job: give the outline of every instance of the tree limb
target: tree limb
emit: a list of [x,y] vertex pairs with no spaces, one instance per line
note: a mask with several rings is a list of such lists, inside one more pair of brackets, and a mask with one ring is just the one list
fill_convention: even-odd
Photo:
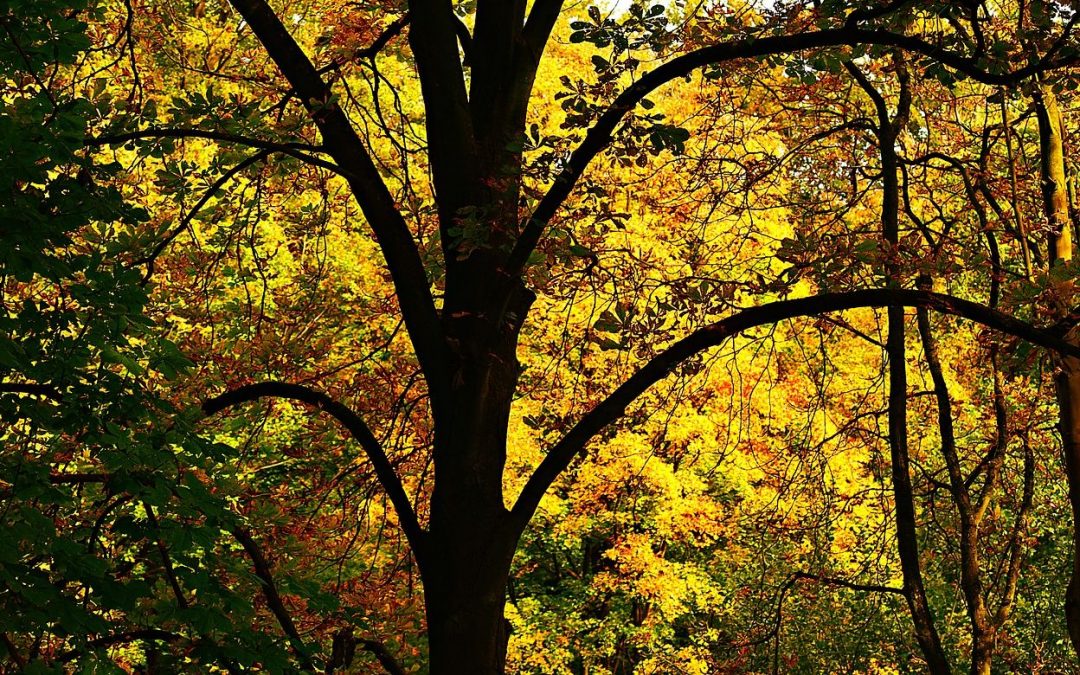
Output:
[[185,215],[147,255],[137,260],[135,264],[146,264],[146,269],[143,276],[142,283],[147,283],[153,275],[157,259],[166,248],[174,241],[188,228],[195,217],[210,200],[234,177],[251,166],[267,158],[273,152],[268,149],[263,149],[235,165],[224,173],[207,189],[199,200]]
[[320,130],[326,149],[339,166],[371,228],[385,258],[396,292],[406,326],[435,403],[442,399],[448,381],[444,356],[445,348],[440,324],[424,266],[411,232],[364,144],[356,133],[344,111],[333,99],[332,93],[314,66],[265,0],[230,0],[249,26],[300,98]]
[[401,526],[418,561],[423,565],[424,557],[424,533],[400,480],[379,442],[365,422],[351,409],[326,394],[301,385],[272,381],[246,385],[226,392],[204,402],[202,408],[203,414],[210,416],[236,405],[268,397],[282,398],[300,401],[327,412],[344,425],[351,435],[361,446],[372,465],[382,487],[386,492],[396,512]]
[[[91,648],[105,647],[140,640],[158,640],[166,642],[172,642],[183,639],[184,636],[164,630],[150,628],[121,632],[88,641],[86,645]],[[62,653],[56,658],[55,663],[66,663],[78,657],[83,650],[73,649]]]
[[[406,12],[386,26],[382,33],[368,46],[354,51],[350,56],[350,60],[370,59],[375,58],[390,41],[401,33],[410,21],[410,14]],[[335,61],[318,69],[319,74],[324,74],[345,64],[339,61]]]
[[380,663],[389,675],[405,675],[406,672],[384,645],[380,642],[368,639],[364,639],[359,642],[364,649],[372,654]]
[[166,127],[152,127],[146,129],[110,135],[85,138],[84,145],[91,147],[123,144],[130,141],[159,138],[182,139],[197,138],[247,146],[260,149],[283,152],[290,150],[313,152],[326,152],[323,148],[308,143],[292,142],[282,143],[217,131],[210,130]]
[[17,647],[10,638],[7,632],[0,632],[0,641],[8,653],[9,658],[14,662],[19,671],[24,671],[27,665],[25,658],[20,653]]
[[150,504],[144,501],[143,506],[149,521],[157,534],[155,538],[155,544],[162,561],[164,573],[179,607],[186,610],[190,605],[180,585],[168,550],[160,535],[161,531],[160,525]]
[[50,385],[32,383],[0,382],[0,394],[10,393],[15,394],[24,394],[43,397],[58,402],[63,400],[61,393]]
[[993,329],[1063,354],[1080,357],[1080,348],[1067,342],[1059,337],[1016,318],[974,302],[948,295],[928,291],[885,288],[823,294],[804,298],[779,301],[749,308],[692,333],[656,356],[577,422],[575,426],[551,448],[525,485],[511,511],[517,527],[524,529],[547,489],[594,436],[621,416],[635,399],[689,358],[753,328],[795,318],[858,308],[898,306],[921,307],[965,318]]
[[904,595],[905,591],[901,588],[890,586],[874,584],[863,584],[854,582],[839,578],[815,574],[807,572],[800,571],[793,573],[791,581],[806,580],[813,580],[828,585],[837,586],[856,591],[867,592],[889,593],[893,594]]
[[269,608],[274,615],[282,629],[292,641],[293,649],[306,670],[315,671],[306,651],[303,640],[282,601],[275,584],[269,563],[258,545],[247,531],[241,527],[233,527],[232,532],[252,561],[255,573],[259,579]]
[[[471,204],[478,164],[478,151],[467,92],[467,84],[459,52],[459,44],[469,44],[468,51],[473,51],[475,40],[462,43],[459,23],[450,0],[409,0],[408,5],[412,18],[409,38],[421,87],[432,175],[438,206],[444,253],[449,253],[450,233],[460,208]],[[448,268],[454,267],[454,257],[448,254],[446,262]]]
[[522,225],[522,232],[507,260],[506,271],[511,276],[519,275],[537,244],[547,224],[568,196],[592,159],[610,144],[613,132],[624,117],[645,97],[660,86],[691,73],[701,67],[756,57],[792,53],[821,48],[868,45],[893,47],[932,58],[977,81],[989,84],[1014,84],[1045,70],[1068,65],[1077,61],[1077,55],[1056,59],[1047,57],[1022,68],[1004,73],[992,73],[980,68],[977,60],[938,47],[920,38],[880,29],[865,29],[852,25],[841,28],[822,30],[793,35],[773,36],[732,41],[698,49],[678,57],[648,72],[619,95],[588,131],[584,140],[572,153],[565,166],[530,216]]

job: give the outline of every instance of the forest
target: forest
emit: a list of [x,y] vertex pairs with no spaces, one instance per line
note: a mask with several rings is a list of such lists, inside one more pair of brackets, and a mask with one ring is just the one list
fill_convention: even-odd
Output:
[[1061,0],[2,0],[0,25],[0,673],[288,673],[633,675],[759,673],[1080,673],[1080,364],[1080,155],[1080,3]]

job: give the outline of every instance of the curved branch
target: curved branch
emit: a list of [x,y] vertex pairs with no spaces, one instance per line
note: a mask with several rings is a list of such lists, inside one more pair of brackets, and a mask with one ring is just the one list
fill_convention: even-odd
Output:
[[167,233],[165,237],[152,249],[150,253],[136,261],[136,264],[146,264],[146,270],[141,281],[145,284],[154,274],[156,260],[166,248],[186,230],[195,217],[210,200],[234,177],[244,170],[268,157],[274,151],[267,149],[263,149],[232,167],[218,178],[205,192],[201,198],[181,220],[179,224]]
[[[391,22],[377,38],[368,46],[354,51],[347,58],[338,58],[317,69],[317,74],[321,75],[340,70],[347,62],[368,59],[374,61],[385,46],[407,26],[410,20],[410,16],[408,12]],[[290,88],[285,94],[282,99],[272,106],[267,112],[283,109],[297,94],[295,88]]]
[[207,189],[203,195],[177,226],[168,232],[163,240],[157,244],[150,253],[136,261],[137,264],[147,264],[142,283],[147,283],[154,273],[155,262],[161,254],[189,225],[202,208],[234,177],[242,171],[259,162],[266,159],[275,152],[280,152],[309,164],[343,175],[343,170],[335,164],[287,147],[263,149],[237,164],[224,173]]
[[150,504],[143,500],[143,506],[147,515],[148,520],[157,534],[155,538],[155,544],[161,558],[165,577],[173,593],[178,605],[181,609],[188,609],[190,605],[177,578],[170,554],[161,536],[161,528],[158,520]]
[[694,332],[674,344],[651,360],[578,421],[574,427],[552,447],[526,483],[511,511],[516,526],[523,529],[531,518],[546,490],[595,435],[624,414],[626,408],[639,396],[689,358],[753,328],[795,318],[858,308],[891,307],[921,307],[965,318],[993,329],[1063,354],[1080,357],[1080,347],[1070,344],[1056,335],[986,306],[949,295],[926,291],[885,288],[823,294],[811,297],[779,301],[749,308]]
[[920,38],[880,29],[863,29],[856,26],[842,27],[798,34],[745,39],[701,48],[678,57],[652,70],[622,92],[590,128],[581,144],[573,151],[566,165],[530,216],[522,225],[522,232],[507,261],[506,271],[512,277],[520,274],[537,244],[547,224],[568,196],[592,159],[610,144],[613,132],[621,121],[640,101],[657,88],[673,80],[686,76],[701,67],[749,58],[792,53],[821,48],[867,45],[892,47],[933,58],[956,71],[983,83],[1005,85],[1014,84],[1045,70],[1068,65],[1077,61],[1077,55],[1059,59],[1047,57],[1020,69],[1003,73],[992,73],[980,68],[977,60],[938,47]]
[[889,593],[907,596],[906,591],[902,588],[873,584],[862,584],[839,578],[815,574],[801,571],[797,571],[790,576],[781,588],[777,600],[773,625],[764,635],[751,641],[745,646],[759,645],[776,638],[773,653],[773,664],[772,671],[774,675],[780,671],[779,666],[780,633],[783,621],[783,607],[786,596],[797,584],[801,580],[807,580],[816,581],[823,584],[836,586],[860,592]]
[[344,425],[351,435],[361,446],[372,465],[379,481],[395,509],[401,526],[418,561],[424,565],[424,532],[420,526],[407,494],[399,478],[379,442],[365,422],[351,409],[326,394],[301,385],[272,381],[245,385],[212,398],[203,403],[202,410],[205,415],[210,416],[236,405],[268,397],[284,398],[303,402],[325,411]]
[[372,654],[389,675],[405,675],[406,672],[400,665],[383,643],[373,640],[366,639],[359,641],[360,646],[365,650]]
[[[791,574],[780,588],[772,625],[765,633],[758,637],[737,645],[740,648],[758,646],[778,637],[783,621],[783,606],[787,596],[800,580],[811,580],[827,585],[836,586],[860,592],[869,592],[905,595],[905,591],[900,588],[889,586],[873,584],[863,584],[839,578],[815,574],[801,571],[797,571]],[[778,668],[776,660],[777,652],[774,647],[774,665],[773,672],[777,672]]]
[[130,141],[157,138],[181,139],[196,138],[248,146],[259,149],[284,152],[290,150],[313,152],[326,152],[321,148],[311,144],[295,142],[283,143],[270,141],[223,132],[209,130],[180,128],[152,128],[118,134],[94,137],[90,137],[84,140],[84,145],[91,147],[122,144]]

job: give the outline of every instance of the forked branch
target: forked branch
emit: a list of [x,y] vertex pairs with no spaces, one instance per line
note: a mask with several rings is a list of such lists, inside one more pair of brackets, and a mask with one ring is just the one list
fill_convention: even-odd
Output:
[[942,48],[917,37],[880,29],[863,29],[855,25],[798,34],[731,41],[698,49],[671,60],[647,73],[617,96],[588,131],[530,217],[522,224],[521,234],[507,260],[506,271],[511,276],[519,276],[549,222],[566,199],[590,162],[612,142],[612,135],[623,118],[644,98],[662,85],[688,75],[699,68],[745,59],[782,54],[789,54],[815,49],[867,45],[891,47],[932,58],[960,73],[985,84],[1004,85],[1015,84],[1046,70],[1069,65],[1079,60],[1077,55],[1058,57],[1056,47],[1049,55],[1022,68],[1004,73],[992,73],[981,68],[977,60]]

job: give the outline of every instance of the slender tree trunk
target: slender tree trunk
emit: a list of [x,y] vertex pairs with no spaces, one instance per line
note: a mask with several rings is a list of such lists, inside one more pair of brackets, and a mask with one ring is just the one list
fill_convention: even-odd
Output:
[[[1041,85],[1035,92],[1034,98],[1039,128],[1040,148],[1040,173],[1045,214],[1049,224],[1047,248],[1051,266],[1068,262],[1073,257],[1072,228],[1066,179],[1062,116],[1055,97],[1049,86]],[[1080,655],[1080,360],[1066,357],[1061,359],[1054,377],[1059,413],[1059,423],[1070,503],[1073,516],[1073,563],[1070,581],[1065,593],[1065,616],[1070,640],[1075,651]],[[1067,336],[1072,343],[1080,342],[1074,334]]]
[[[902,571],[904,592],[914,626],[916,639],[933,675],[946,675],[951,671],[941,643],[927,599],[921,573],[914,494],[911,480],[907,428],[906,326],[904,307],[889,307],[887,311],[887,328],[886,351],[889,373],[888,418],[888,436],[891,460],[891,474],[895,505],[898,554]],[[884,275],[887,287],[900,288],[902,272],[898,262],[900,197],[898,153],[895,146],[899,131],[905,125],[911,102],[908,73],[902,55],[896,54],[898,80],[900,85],[900,94],[895,117],[891,116],[885,99],[855,65],[847,63],[847,70],[874,103],[878,117],[877,134],[882,167],[882,236],[887,245]]]
[[917,537],[917,525],[908,454],[907,419],[907,384],[904,309],[889,307],[888,312],[888,337],[886,347],[889,364],[889,438],[896,517],[897,541],[905,594],[915,629],[915,634],[930,671],[936,675],[950,673],[950,668],[943,651],[926,595],[922,578]]
[[[983,593],[978,548],[981,514],[974,513],[968,488],[965,481],[956,446],[950,395],[930,323],[929,312],[920,307],[917,311],[917,323],[929,371],[933,380],[942,450],[947,466],[950,482],[950,493],[960,519],[961,582],[971,629],[971,657],[970,672],[974,675],[989,675],[994,647],[994,630]],[[924,279],[925,286],[929,286],[930,279]]]

